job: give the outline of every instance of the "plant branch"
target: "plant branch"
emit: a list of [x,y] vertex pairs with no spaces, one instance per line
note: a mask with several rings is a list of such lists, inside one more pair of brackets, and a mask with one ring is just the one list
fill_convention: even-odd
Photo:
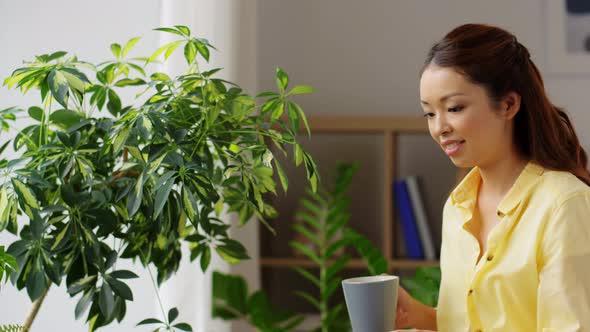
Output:
[[33,306],[23,326],[23,332],[29,332],[35,318],[50,288],[51,284],[51,282],[43,292],[39,298],[34,301]]
[[171,326],[170,325],[170,323],[168,320],[168,316],[167,316],[165,311],[160,297],[158,288],[155,281],[151,271],[151,269],[148,264],[147,269],[148,271],[153,285],[154,287],[159,305],[162,312],[163,320],[164,318],[167,327]]

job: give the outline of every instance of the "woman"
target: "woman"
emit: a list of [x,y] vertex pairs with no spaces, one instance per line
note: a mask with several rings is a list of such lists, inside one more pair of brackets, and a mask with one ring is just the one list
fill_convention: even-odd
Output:
[[499,28],[480,24],[467,24],[456,28],[430,49],[420,80],[420,98],[432,138],[439,144],[457,167],[473,168],[451,194],[444,206],[441,257],[440,262],[442,278],[437,309],[418,303],[401,288],[398,299],[397,328],[411,327],[423,330],[460,331],[590,331],[590,175],[587,169],[587,157],[566,114],[548,100],[539,71],[531,59],[528,51],[512,34]]

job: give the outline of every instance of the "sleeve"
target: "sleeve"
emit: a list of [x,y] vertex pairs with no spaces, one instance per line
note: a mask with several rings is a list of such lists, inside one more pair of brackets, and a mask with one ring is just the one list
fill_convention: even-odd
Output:
[[590,331],[590,194],[586,192],[572,196],[559,205],[548,219],[540,246],[540,253],[538,262],[539,276],[537,311],[537,332],[558,332]]

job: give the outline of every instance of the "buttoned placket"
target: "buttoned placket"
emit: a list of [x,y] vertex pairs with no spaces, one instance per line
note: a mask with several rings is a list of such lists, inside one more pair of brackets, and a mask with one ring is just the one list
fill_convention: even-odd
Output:
[[475,260],[478,262],[474,265],[471,285],[467,294],[467,307],[470,320],[473,325],[470,331],[477,332],[483,332],[481,321],[476,309],[476,304],[475,297],[477,296],[476,289],[483,275],[495,258],[498,245],[506,235],[511,226],[510,220],[500,211],[497,211],[498,218],[501,218],[500,222],[492,229],[486,241],[486,251],[482,253],[482,257],[477,261],[479,254],[478,247],[480,251],[481,249],[477,240],[474,236],[476,252]]

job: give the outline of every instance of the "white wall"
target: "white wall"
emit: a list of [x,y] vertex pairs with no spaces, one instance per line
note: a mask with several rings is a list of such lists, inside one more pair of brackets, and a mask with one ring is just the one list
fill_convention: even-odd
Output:
[[[486,1],[454,0],[437,1],[423,0],[402,1],[380,0],[357,1],[353,0],[292,1],[286,0],[262,0],[259,5],[259,80],[261,89],[267,89],[274,84],[272,73],[276,65],[282,65],[298,83],[304,82],[315,87],[317,92],[302,99],[302,105],[309,113],[386,114],[402,114],[417,115],[420,110],[418,99],[418,72],[430,46],[455,26],[470,22],[478,22],[498,25],[512,31],[530,50],[533,58],[542,72],[546,72],[545,28],[543,9],[546,0],[508,0]],[[564,75],[558,76],[546,73],[545,77],[548,90],[555,103],[565,106],[571,114],[586,148],[590,148],[590,114],[586,96],[590,85],[590,75],[576,77]]]

